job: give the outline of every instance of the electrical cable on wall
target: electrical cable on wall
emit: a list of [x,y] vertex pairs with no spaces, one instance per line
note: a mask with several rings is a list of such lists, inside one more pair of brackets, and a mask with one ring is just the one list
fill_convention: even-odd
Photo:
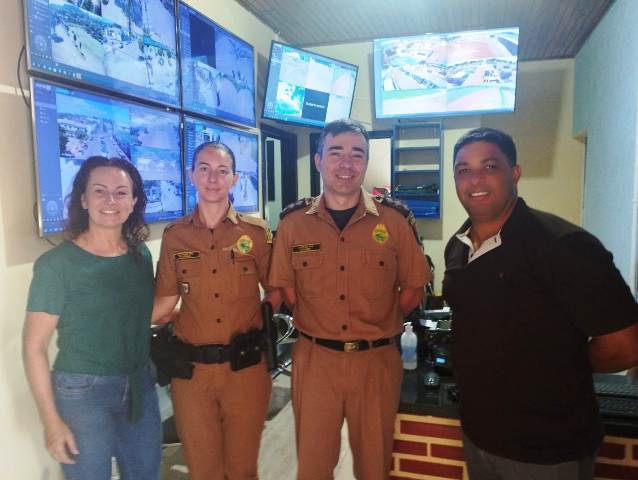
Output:
[[17,64],[17,79],[23,100],[29,109],[31,106],[30,102],[27,98],[23,87],[22,84],[20,72],[20,67],[23,55],[25,54],[26,49],[25,45],[23,45],[20,51]]

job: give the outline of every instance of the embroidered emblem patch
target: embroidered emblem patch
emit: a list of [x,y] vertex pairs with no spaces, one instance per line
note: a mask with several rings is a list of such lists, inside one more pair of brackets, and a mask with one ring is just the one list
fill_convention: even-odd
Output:
[[177,252],[173,254],[174,260],[188,260],[199,259],[200,257],[200,252],[198,251],[184,251],[182,252]]
[[292,248],[292,252],[295,253],[314,251],[320,251],[321,249],[321,244],[319,243],[312,243],[314,244],[297,245],[293,245]]
[[389,236],[389,232],[384,224],[377,224],[372,232],[372,237],[374,241],[380,244],[384,244],[388,240]]
[[252,239],[248,235],[244,234],[245,235],[240,236],[235,245],[236,249],[243,254],[247,254],[252,251],[253,243]]

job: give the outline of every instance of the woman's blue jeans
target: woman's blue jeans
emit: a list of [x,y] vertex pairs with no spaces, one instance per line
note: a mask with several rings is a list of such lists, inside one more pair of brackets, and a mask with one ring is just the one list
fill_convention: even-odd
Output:
[[158,480],[160,467],[162,430],[155,385],[155,368],[150,362],[142,373],[143,407],[142,417],[133,423],[129,419],[130,387],[128,376],[79,374],[54,371],[52,377],[55,399],[59,413],[74,435],[80,453],[73,457],[76,463],[72,465],[63,464],[62,469],[66,480],[111,480],[111,458],[116,457],[121,480]]

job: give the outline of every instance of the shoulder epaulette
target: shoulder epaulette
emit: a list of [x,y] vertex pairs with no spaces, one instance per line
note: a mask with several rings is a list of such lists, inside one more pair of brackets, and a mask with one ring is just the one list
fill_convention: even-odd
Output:
[[165,226],[164,231],[166,231],[172,228],[177,225],[182,223],[180,218],[180,220],[175,220],[169,223]]
[[172,221],[165,226],[164,231],[168,230],[176,226],[177,225],[181,225],[187,223],[193,217],[190,215],[186,215]]
[[408,218],[412,213],[410,209],[403,201],[389,197],[374,196],[374,198],[381,204],[392,208],[400,212],[404,217]]
[[407,220],[412,229],[418,244],[422,246],[422,238],[418,231],[415,218],[413,213],[409,207],[403,201],[389,197],[384,197],[379,200],[379,197],[375,197],[375,200],[379,201],[380,204],[394,209],[403,215]]
[[252,215],[247,215],[239,213],[238,216],[241,220],[252,225],[254,225],[263,229],[266,230],[268,229],[267,223],[263,219],[256,217]]
[[241,220],[247,223],[258,227],[266,231],[266,239],[267,243],[272,243],[273,235],[265,220],[251,215],[247,215],[239,213],[238,216]]
[[308,197],[297,200],[296,202],[290,204],[283,209],[280,214],[278,218],[283,219],[287,215],[292,212],[302,208],[308,206],[312,203],[313,199],[314,198]]

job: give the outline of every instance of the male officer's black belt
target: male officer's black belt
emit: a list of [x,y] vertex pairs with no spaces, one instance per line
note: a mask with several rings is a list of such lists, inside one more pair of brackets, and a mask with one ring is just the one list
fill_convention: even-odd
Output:
[[389,345],[394,343],[394,338],[383,338],[371,341],[365,340],[355,340],[346,342],[334,340],[313,337],[300,331],[301,335],[319,345],[335,350],[345,352],[354,352],[366,350],[370,348],[374,348]]
[[221,364],[230,361],[231,355],[231,350],[230,345],[215,344],[203,345],[198,346],[189,344],[183,344],[187,346],[188,361],[207,364]]

